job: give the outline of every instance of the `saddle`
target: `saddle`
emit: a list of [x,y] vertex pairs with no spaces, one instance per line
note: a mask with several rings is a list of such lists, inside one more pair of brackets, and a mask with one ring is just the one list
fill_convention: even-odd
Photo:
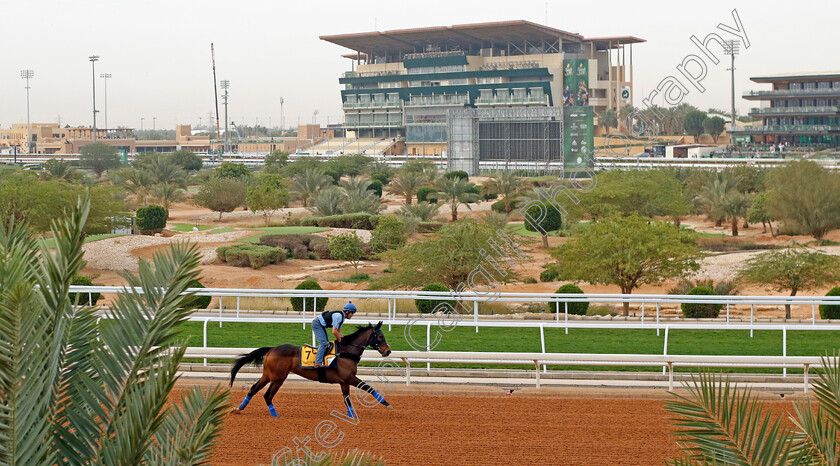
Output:
[[[314,368],[316,359],[317,350],[317,346],[303,345],[300,352],[299,366],[302,368]],[[330,342],[325,355],[324,362],[327,367],[333,368],[337,362],[336,355],[336,346],[334,342]]]

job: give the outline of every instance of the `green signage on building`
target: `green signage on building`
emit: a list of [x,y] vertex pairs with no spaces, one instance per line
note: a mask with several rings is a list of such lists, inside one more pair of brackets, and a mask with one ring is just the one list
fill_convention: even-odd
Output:
[[588,60],[582,59],[574,59],[564,61],[563,100],[564,137],[563,144],[563,156],[565,177],[575,177],[577,172],[594,167],[593,149],[594,145],[594,115],[592,107],[589,107],[589,97],[588,82],[589,78],[588,65]]

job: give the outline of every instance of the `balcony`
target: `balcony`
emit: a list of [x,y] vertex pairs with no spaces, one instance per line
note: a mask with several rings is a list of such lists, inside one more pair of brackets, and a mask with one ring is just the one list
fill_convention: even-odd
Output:
[[729,132],[735,134],[817,134],[840,133],[840,125],[763,125],[759,126],[748,126],[731,128]]
[[477,98],[475,102],[476,106],[511,105],[548,105],[548,96],[536,96],[514,97],[501,97],[497,96],[492,98]]
[[393,121],[389,122],[385,121],[363,122],[359,122],[347,121],[344,126],[348,128],[359,128],[382,127],[399,127],[403,126],[402,121]]
[[407,107],[417,107],[440,106],[464,106],[469,104],[469,97],[466,95],[434,95],[432,96],[411,96],[409,101],[404,105]]
[[807,97],[811,98],[822,97],[831,97],[840,96],[840,88],[836,87],[834,88],[800,89],[786,89],[776,90],[754,91],[748,91],[743,93],[743,98],[750,100],[757,100],[788,97]]
[[355,102],[345,102],[342,106],[344,110],[351,109],[381,108],[401,108],[403,105],[403,100],[397,100],[395,101],[391,100],[387,100],[383,101],[371,101],[363,102],[359,101]]
[[771,116],[810,115],[835,115],[840,114],[840,106],[812,106],[810,107],[778,107],[756,108],[752,108],[749,113],[752,116]]

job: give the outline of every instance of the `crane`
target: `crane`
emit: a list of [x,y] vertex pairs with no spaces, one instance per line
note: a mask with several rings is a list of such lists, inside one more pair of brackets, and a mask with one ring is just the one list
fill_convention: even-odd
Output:
[[238,142],[242,142],[242,139],[239,131],[238,128],[232,120],[231,119],[230,123],[233,128],[236,132],[238,140]]

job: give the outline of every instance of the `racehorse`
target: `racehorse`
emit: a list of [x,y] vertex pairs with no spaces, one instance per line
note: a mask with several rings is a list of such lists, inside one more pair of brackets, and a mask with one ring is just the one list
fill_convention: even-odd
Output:
[[354,386],[369,393],[386,408],[392,408],[384,397],[363,381],[356,377],[357,365],[364,350],[369,347],[377,350],[385,358],[392,352],[381,330],[382,321],[375,326],[359,326],[355,332],[344,337],[337,343],[336,360],[327,368],[301,368],[299,362],[302,347],[288,344],[272,347],[262,347],[237,359],[231,370],[230,386],[232,386],[238,370],[248,363],[263,364],[262,376],[250,389],[243,402],[231,412],[243,411],[254,395],[270,382],[269,389],[263,394],[271,416],[277,417],[277,413],[271,401],[284,382],[290,372],[310,380],[317,380],[322,383],[340,384],[349,418],[356,418],[349,394],[350,386]]

